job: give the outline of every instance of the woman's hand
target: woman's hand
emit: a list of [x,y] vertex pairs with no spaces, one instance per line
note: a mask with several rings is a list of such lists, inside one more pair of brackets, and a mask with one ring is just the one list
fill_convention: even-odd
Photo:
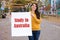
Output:
[[32,17],[34,17],[34,14],[31,14]]

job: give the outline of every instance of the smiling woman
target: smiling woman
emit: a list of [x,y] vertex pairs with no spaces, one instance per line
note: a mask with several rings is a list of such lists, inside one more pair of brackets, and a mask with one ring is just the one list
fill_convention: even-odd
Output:
[[41,20],[40,14],[38,10],[38,5],[35,3],[34,2],[31,6],[31,15],[32,19],[31,17],[32,21],[31,19],[32,25],[32,36],[28,36],[29,40],[39,40],[40,32],[41,28],[40,25],[41,21],[40,18]]

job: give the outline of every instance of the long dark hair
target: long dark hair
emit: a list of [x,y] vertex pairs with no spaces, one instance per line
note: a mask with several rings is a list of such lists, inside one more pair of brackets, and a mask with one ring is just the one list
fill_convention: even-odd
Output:
[[38,10],[38,5],[35,3],[34,2],[31,6],[34,4],[36,5],[36,8],[35,13],[37,18],[40,19],[40,14]]

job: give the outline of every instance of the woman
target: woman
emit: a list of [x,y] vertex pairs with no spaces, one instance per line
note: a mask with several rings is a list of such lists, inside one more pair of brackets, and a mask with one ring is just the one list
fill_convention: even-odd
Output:
[[28,40],[38,40],[40,35],[40,29],[41,31],[40,24],[40,20],[41,22],[40,17],[40,13],[38,11],[38,5],[34,3],[31,5],[31,9],[33,10],[31,10],[32,22],[32,36],[27,37],[30,39]]

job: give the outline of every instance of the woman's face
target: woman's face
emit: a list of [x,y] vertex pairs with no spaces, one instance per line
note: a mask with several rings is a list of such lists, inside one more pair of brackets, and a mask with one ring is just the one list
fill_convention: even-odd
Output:
[[33,4],[32,7],[31,7],[34,12],[36,9],[36,4]]

